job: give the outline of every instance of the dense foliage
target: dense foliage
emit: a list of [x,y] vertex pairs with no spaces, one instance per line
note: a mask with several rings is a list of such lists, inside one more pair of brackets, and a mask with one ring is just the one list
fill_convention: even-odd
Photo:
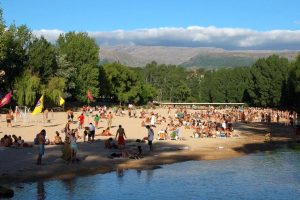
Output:
[[56,42],[52,44],[42,37],[36,38],[26,26],[5,25],[0,9],[0,70],[5,70],[5,76],[1,78],[0,88],[2,97],[7,91],[12,91],[15,102],[20,105],[33,106],[40,95],[44,94],[46,100],[58,106],[60,96],[69,101],[78,101],[82,103],[87,103],[87,93],[89,89],[94,99],[105,98],[116,102],[125,103],[131,102],[144,104],[151,100],[174,102],[244,102],[252,106],[300,109],[300,54],[293,62],[275,55],[259,59],[250,67],[223,68],[211,70],[195,69],[188,69],[181,66],[169,65],[160,65],[155,62],[151,62],[144,67],[134,68],[117,63],[108,63],[101,66],[99,60],[99,47],[94,39],[89,37],[87,33],[77,32],[71,32],[60,35]]
[[115,63],[108,64],[103,66],[99,65],[99,47],[95,40],[87,35],[87,33],[78,32],[69,32],[65,34],[61,34],[54,44],[50,43],[43,37],[38,38],[32,35],[29,29],[23,25],[18,27],[13,24],[7,27],[2,18],[2,13],[0,9],[0,70],[5,71],[5,76],[1,77],[1,97],[7,92],[12,91],[15,102],[19,105],[33,106],[38,98],[44,93],[48,105],[59,104],[60,97],[64,98],[68,101],[75,101],[87,103],[87,92],[89,91],[96,101],[100,97],[109,98],[116,102],[124,102],[146,103],[152,100],[156,95],[156,89],[143,81],[139,73],[131,68]]
[[159,65],[153,61],[144,68],[136,69],[141,75],[145,82],[156,88],[157,92],[156,100],[162,101],[179,102],[217,102],[221,103],[232,102],[244,102],[251,106],[270,107],[294,109],[300,110],[300,53],[295,61],[289,62],[286,58],[282,58],[276,55],[269,56],[268,58],[263,58],[259,59],[250,67],[224,68],[204,71],[200,69],[196,70],[187,70],[181,66],[163,65]]
[[196,56],[190,59],[189,61],[182,63],[182,66],[187,67],[193,67],[197,66],[203,68],[214,68],[229,67],[250,66],[255,63],[256,59],[257,58],[245,55],[239,55],[241,56],[235,55],[222,55],[222,53],[210,53],[212,54],[206,53],[208,54],[200,55]]

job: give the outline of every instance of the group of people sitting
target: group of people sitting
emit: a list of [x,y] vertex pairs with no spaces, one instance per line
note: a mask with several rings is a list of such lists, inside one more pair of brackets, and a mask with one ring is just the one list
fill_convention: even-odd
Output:
[[148,125],[154,127],[157,125],[167,124],[165,128],[160,130],[157,134],[159,140],[165,140],[169,139],[173,140],[184,139],[183,135],[181,133],[181,128],[190,129],[193,131],[191,137],[197,138],[212,137],[214,138],[219,137],[228,137],[237,136],[237,134],[233,134],[233,122],[238,121],[238,116],[239,112],[227,110],[228,109],[220,110],[208,110],[202,111],[188,112],[186,108],[181,108],[177,109],[174,116],[170,115],[171,111],[169,108],[168,117],[162,116],[157,114],[151,113],[145,116],[145,119],[141,121],[141,126],[144,127]]
[[222,137],[230,137],[234,135],[233,132],[234,131],[233,126],[233,121],[236,121],[236,115],[230,112],[227,112],[227,110],[211,110],[191,113],[187,113],[185,109],[184,111],[177,115],[179,119],[179,123],[187,129],[192,129],[193,133],[192,137],[196,138],[213,137],[211,138]]
[[1,138],[0,145],[0,146],[7,147],[32,147],[32,145],[27,144],[29,143],[24,142],[24,141],[21,136],[17,137],[16,135],[5,135]]

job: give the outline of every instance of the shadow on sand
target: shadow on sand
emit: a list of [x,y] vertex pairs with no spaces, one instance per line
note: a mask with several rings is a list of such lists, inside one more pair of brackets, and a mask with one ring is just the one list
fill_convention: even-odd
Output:
[[[78,153],[79,163],[70,163],[60,158],[62,154],[61,150],[64,145],[52,145],[46,146],[45,156],[44,157],[41,166],[35,165],[36,161],[38,149],[36,145],[32,148],[14,149],[7,149],[3,151],[0,151],[0,157],[3,158],[3,163],[10,163],[6,166],[0,166],[0,183],[23,182],[28,182],[54,178],[65,179],[73,178],[77,176],[81,176],[99,173],[105,173],[113,171],[119,168],[128,169],[128,168],[141,170],[148,169],[154,169],[159,167],[159,165],[183,161],[199,159],[199,156],[188,156],[182,155],[177,152],[183,152],[187,147],[178,143],[177,141],[171,142],[159,141],[154,144],[154,151],[150,153],[148,143],[140,143],[133,140],[127,140],[127,146],[125,150],[131,152],[137,152],[137,146],[142,146],[142,158],[137,160],[127,158],[120,158],[112,159],[108,156],[115,152],[122,152],[122,150],[116,149],[105,149],[104,146],[105,140],[110,137],[100,137],[102,138],[90,143],[78,142]],[[18,155],[18,159],[10,156],[5,156],[5,152],[15,151],[13,153]],[[13,166],[13,170],[9,169]],[[165,154],[169,155],[161,155]]]
[[239,123],[236,125],[236,129],[240,131],[242,134],[247,135],[265,136],[266,133],[271,133],[272,137],[272,141],[261,143],[263,142],[249,143],[239,147],[232,148],[238,152],[247,154],[252,153],[263,152],[275,150],[283,147],[284,146],[288,147],[293,146],[298,143],[298,139],[296,138],[295,131],[296,127],[287,126],[289,127],[287,127],[282,124],[276,123],[264,123],[257,122],[253,123]]

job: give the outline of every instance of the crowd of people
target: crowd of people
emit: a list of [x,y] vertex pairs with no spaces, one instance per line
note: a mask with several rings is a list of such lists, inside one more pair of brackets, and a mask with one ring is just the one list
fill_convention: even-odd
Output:
[[18,148],[19,147],[31,147],[33,146],[25,142],[24,141],[21,136],[11,135],[4,135],[0,140],[0,146],[7,147],[14,147]]
[[[94,107],[88,106],[83,106],[77,117],[72,110],[67,110],[67,123],[61,133],[57,130],[52,141],[47,137],[44,129],[35,136],[34,143],[39,146],[39,154],[37,164],[41,164],[42,156],[44,155],[45,145],[62,145],[62,158],[69,162],[74,162],[78,161],[77,155],[78,149],[78,141],[83,139],[83,142],[93,143],[96,136],[108,136],[104,143],[104,147],[108,149],[117,149],[121,151],[126,150],[126,134],[124,128],[120,124],[115,134],[111,133],[111,128],[113,125],[114,116],[122,117],[137,118],[141,120],[141,126],[146,128],[142,141],[148,141],[149,151],[153,151],[153,142],[155,139],[160,140],[185,140],[186,137],[197,138],[239,137],[239,136],[234,130],[234,124],[238,122],[253,123],[251,122],[273,123],[271,122],[280,123],[286,126],[295,126],[297,123],[297,113],[293,112],[268,109],[256,108],[228,107],[222,108],[206,107],[203,109],[189,109],[185,107],[166,107],[167,114],[155,113],[155,109],[139,109],[132,104],[129,104],[127,109],[121,106],[109,108],[105,106],[98,106]],[[23,138],[13,135],[5,135],[1,139],[0,145],[6,147],[26,147],[31,145],[24,142]],[[6,116],[7,124],[11,123],[13,112],[10,110]],[[78,128],[71,129],[71,125],[77,123]],[[96,134],[96,130],[103,128],[100,134]],[[59,134],[64,134],[64,141]],[[99,127],[100,121],[103,127]]]
[[180,135],[181,128],[190,129],[192,134],[190,137],[197,138],[212,137],[210,138],[225,137],[236,137],[239,135],[234,132],[234,123],[239,122],[243,122],[248,123],[257,122],[270,123],[275,122],[287,126],[296,126],[298,117],[296,112],[283,111],[270,109],[252,108],[236,108],[232,107],[222,108],[206,107],[202,109],[189,110],[184,107],[175,108],[175,115],[171,115],[171,107],[168,107],[168,116],[162,116],[157,113],[152,112],[149,114],[141,114],[140,118],[142,118],[141,126],[145,127],[147,126],[156,127],[156,125],[165,125],[165,128],[158,131],[158,140],[164,140],[169,139],[173,140],[180,139],[184,139],[184,137]]

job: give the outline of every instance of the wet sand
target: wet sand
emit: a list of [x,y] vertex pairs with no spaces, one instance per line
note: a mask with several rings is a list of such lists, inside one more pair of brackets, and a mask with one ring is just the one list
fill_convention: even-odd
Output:
[[[3,184],[14,182],[25,182],[43,179],[60,178],[64,179],[84,175],[111,172],[119,168],[126,169],[155,169],[161,165],[192,160],[206,160],[229,159],[251,153],[263,151],[270,151],[279,147],[281,143],[293,142],[293,129],[279,124],[273,124],[251,123],[252,124],[239,123],[235,124],[235,133],[240,135],[239,137],[223,138],[192,138],[193,130],[181,127],[181,135],[185,140],[169,140],[163,141],[157,140],[153,141],[154,151],[150,153],[147,143],[137,143],[135,139],[141,139],[147,135],[147,129],[141,126],[142,119],[136,118],[129,118],[127,114],[125,117],[118,116],[114,116],[111,131],[111,133],[115,135],[119,123],[124,127],[127,137],[127,149],[136,149],[137,145],[141,145],[143,150],[143,158],[138,160],[126,158],[116,158],[112,159],[107,156],[114,152],[119,152],[119,150],[110,149],[104,149],[104,141],[110,137],[107,136],[96,136],[93,143],[84,143],[82,138],[78,142],[78,156],[80,160],[78,163],[68,163],[60,158],[62,146],[51,145],[47,145],[43,162],[41,166],[36,165],[37,151],[37,147],[27,148],[8,148],[0,147],[0,183]],[[67,120],[66,112],[56,112],[49,115],[50,122],[44,122],[42,114],[32,117],[30,123],[25,123],[21,122],[13,123],[13,127],[6,127],[5,115],[1,115],[0,130],[0,138],[7,134],[14,134],[22,137],[27,143],[32,143],[35,136],[41,129],[45,129],[47,133],[47,137],[52,141],[55,135],[55,131],[61,131],[64,127]],[[274,143],[264,143],[264,135],[267,131],[272,131]],[[99,135],[107,125],[107,121],[102,118],[99,124],[100,129],[96,129],[96,135]],[[152,111],[163,116],[167,116],[167,109],[156,109]],[[167,124],[163,123],[154,128],[156,138],[159,130],[165,128]],[[85,126],[94,119],[91,116],[85,120]],[[70,128],[77,128],[77,123],[73,123]],[[79,113],[77,112],[74,119],[78,119]],[[176,111],[172,110],[172,117]],[[83,130],[80,130],[80,134],[83,135]],[[61,134],[62,140],[65,134]]]

